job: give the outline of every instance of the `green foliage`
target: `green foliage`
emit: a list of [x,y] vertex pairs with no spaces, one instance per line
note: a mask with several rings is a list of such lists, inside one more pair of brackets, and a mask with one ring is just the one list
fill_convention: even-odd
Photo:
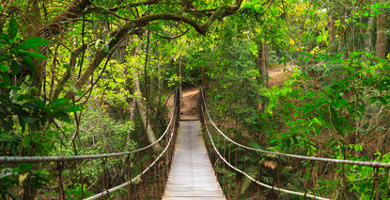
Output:
[[[351,190],[359,194],[361,199],[370,199],[370,194],[372,190],[372,185],[375,178],[375,168],[371,167],[353,166],[348,166],[347,171],[347,178],[350,184]],[[377,196],[381,199],[387,199],[389,194],[390,185],[389,178],[389,170],[387,169],[380,168],[378,172],[378,179],[377,177],[378,190],[375,196]],[[384,163],[390,163],[390,152],[383,155],[378,151],[375,154],[376,158],[373,161]],[[364,158],[357,157],[356,160],[363,160]]]
[[[33,50],[38,51],[39,47],[49,44],[47,40],[37,37],[29,38],[21,42],[19,35],[18,24],[15,18],[10,18],[8,28],[0,33],[0,67],[0,130],[0,148],[1,146],[0,156],[46,155],[53,151],[58,142],[63,142],[58,131],[54,131],[54,125],[56,120],[58,120],[70,123],[72,120],[68,113],[82,110],[82,106],[75,106],[66,99],[58,99],[52,102],[40,99],[42,97],[30,95],[28,90],[34,90],[38,88],[26,88],[33,80],[37,73],[37,69],[33,61],[40,59],[46,59],[44,55],[34,52]],[[8,196],[13,199],[18,199],[17,195],[13,194],[11,188],[16,184],[20,184],[25,190],[25,194],[29,194],[34,195],[38,189],[43,188],[50,180],[46,171],[33,169],[31,164],[22,164],[17,167],[12,169],[4,168],[1,173],[1,182],[6,184],[1,184],[0,196],[4,199]],[[8,34],[4,33],[8,30]]]
[[[377,159],[370,159],[366,157],[352,156],[361,153],[365,148],[366,137],[371,133],[381,130],[384,119],[381,112],[375,115],[375,110],[388,109],[389,103],[390,80],[387,72],[390,70],[389,61],[375,60],[370,53],[353,52],[350,59],[343,60],[322,55],[305,55],[311,57],[315,57],[320,61],[326,60],[326,66],[332,65],[339,66],[322,74],[323,81],[314,81],[314,78],[298,70],[292,75],[292,79],[288,80],[282,88],[273,88],[270,93],[270,102],[268,110],[270,114],[279,114],[279,120],[285,120],[290,131],[271,137],[271,145],[277,150],[309,155],[323,155],[324,151],[316,141],[316,137],[322,137],[327,132],[333,134],[326,134],[327,143],[326,154],[335,158],[344,159],[352,158],[358,160],[365,160],[380,161]],[[359,198],[368,198],[372,180],[373,167],[346,166],[347,177],[349,181],[348,188],[357,192]],[[324,191],[335,190],[341,178],[329,181],[322,180],[324,187],[320,186]],[[384,191],[388,187],[386,181],[379,188]],[[337,166],[337,171],[341,172],[341,166]],[[356,136],[360,139],[350,140]],[[386,195],[386,192],[381,192],[380,195]],[[372,124],[374,119],[377,125]],[[354,181],[360,179],[366,181]],[[386,159],[380,162],[387,162]]]
[[93,195],[95,194],[87,190],[88,185],[86,184],[81,185],[80,183],[74,183],[70,182],[68,187],[70,187],[65,190],[66,195],[66,199],[74,200],[75,199],[79,199],[82,195],[82,190],[84,191],[84,195],[88,197]]

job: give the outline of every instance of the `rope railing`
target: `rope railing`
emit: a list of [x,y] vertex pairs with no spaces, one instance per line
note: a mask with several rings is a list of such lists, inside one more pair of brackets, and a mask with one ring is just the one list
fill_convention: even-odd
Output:
[[214,142],[213,142],[211,134],[208,128],[207,123],[205,123],[206,131],[212,144],[213,148],[221,160],[222,160],[231,168],[247,177],[247,178],[261,186],[271,189],[276,190],[280,192],[284,192],[292,195],[296,195],[300,196],[307,197],[315,199],[323,200],[327,200],[329,199],[310,194],[298,192],[293,191],[281,188],[275,186],[271,186],[267,184],[261,182],[252,177],[245,172],[235,167],[223,157],[216,147]]
[[[129,181],[112,188],[109,189],[100,193],[85,199],[83,200],[92,200],[97,199],[113,192],[117,190],[125,187],[133,183],[137,183],[135,182],[143,175],[152,167],[157,163],[160,158],[164,155],[170,146],[175,131],[175,127],[177,126],[174,125],[172,130],[171,133],[169,140],[165,148],[164,149],[156,159],[146,168],[140,173],[132,179]],[[175,120],[174,124],[178,123],[177,122],[177,118],[175,116],[178,114],[174,111],[173,116],[172,114],[171,120],[171,122],[174,117],[175,119]]]
[[[89,199],[87,200],[96,199],[102,197],[127,186],[129,186],[128,192],[130,197],[130,187],[137,185],[141,177],[149,171],[154,165],[155,167],[154,173],[157,173],[157,167],[156,163],[158,163],[171,146],[173,138],[180,116],[180,107],[179,90],[176,90],[174,101],[174,108],[167,127],[160,137],[154,142],[144,147],[130,151],[104,154],[86,155],[64,156],[14,156],[16,157],[8,156],[0,156],[0,164],[11,164],[34,163],[54,162],[57,163],[58,177],[58,191],[59,199],[66,199],[65,194],[62,175],[65,163],[66,162],[85,160],[102,159],[103,173],[102,186],[103,188],[100,193],[87,198],[84,198],[84,189],[82,189],[82,193],[79,199]],[[158,156],[154,153],[153,159],[149,159],[150,164],[145,169],[142,165],[141,159],[139,162],[139,170],[142,171],[132,178],[131,179],[130,170],[131,172],[129,161],[124,160],[125,166],[124,171],[128,171],[128,174],[122,177],[128,177],[126,182],[106,190],[110,184],[107,176],[109,176],[108,170],[106,166],[108,158],[127,156],[127,160],[130,154],[140,155],[139,153],[157,145],[170,132],[169,138],[166,139],[164,148]],[[165,166],[169,168],[170,157],[169,152],[166,157],[167,161]],[[154,197],[159,199],[158,195],[158,192],[154,191]],[[163,168],[161,177],[165,177],[164,170]],[[159,184],[164,179],[159,179]],[[160,196],[163,192],[159,192]],[[154,182],[157,183],[156,179]]]
[[[208,111],[207,108],[204,92],[202,87],[200,90],[199,105],[200,117],[204,125],[214,150],[220,159],[227,165],[234,170],[238,172],[257,184],[266,188],[274,190],[279,192],[283,192],[291,195],[295,195],[317,199],[328,199],[311,194],[307,193],[307,187],[305,193],[293,191],[274,186],[268,185],[257,180],[244,171],[239,169],[231,164],[226,158],[222,156],[214,142],[206,121],[205,117],[207,116],[208,122],[209,120],[211,124],[223,138],[235,145],[244,149],[261,153],[287,157],[305,160],[314,161],[318,161],[336,163],[341,164],[356,165],[372,167],[378,171],[379,167],[390,168],[390,163],[371,162],[361,161],[356,161],[337,159],[324,158],[311,156],[305,156],[275,152],[258,149],[253,148],[236,142],[224,134],[215,124],[212,120]],[[373,184],[376,185],[376,178]],[[220,137],[218,136],[218,141]]]
[[166,134],[167,133],[172,121],[174,114],[172,114],[172,116],[168,125],[166,129],[159,139],[152,143],[144,147],[134,150],[126,152],[122,152],[105,154],[86,155],[64,156],[1,156],[0,159],[0,164],[7,164],[26,163],[30,163],[51,162],[57,162],[72,161],[90,159],[95,159],[106,158],[123,156],[136,153],[145,150],[154,146],[162,140]]
[[210,122],[217,131],[225,138],[230,142],[238,146],[248,150],[256,151],[261,153],[270,154],[274,155],[287,157],[301,159],[303,160],[318,161],[336,163],[340,164],[357,165],[364,166],[377,167],[390,168],[390,163],[373,162],[348,160],[338,159],[324,158],[312,156],[306,156],[276,152],[258,149],[257,149],[243,145],[234,141],[225,135],[215,124],[212,120],[208,112],[205,101],[203,91],[202,89],[201,91],[205,108],[206,114]]

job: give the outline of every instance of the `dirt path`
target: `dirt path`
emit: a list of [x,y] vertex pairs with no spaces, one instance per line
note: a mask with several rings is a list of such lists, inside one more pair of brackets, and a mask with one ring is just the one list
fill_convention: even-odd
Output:
[[[198,118],[197,113],[197,102],[199,95],[199,88],[185,88],[187,89],[183,89],[182,95],[183,99],[183,103],[181,109],[181,119],[193,119]],[[274,85],[279,85],[283,83],[286,75],[287,76],[289,75],[293,72],[290,71],[294,68],[291,64],[286,66],[283,65],[272,68],[269,72],[269,75],[271,79],[269,81],[269,86],[271,87]],[[167,104],[169,108],[173,108],[173,96],[171,96]]]
[[289,65],[283,66],[285,65],[280,65],[269,70],[269,74],[270,78],[269,83],[269,88],[270,88],[275,85],[281,85],[284,81],[286,76],[288,76],[292,74],[292,70],[294,67],[293,65]]
[[187,89],[183,89],[182,95],[183,99],[183,103],[181,107],[181,119],[191,119],[198,118],[197,113],[197,104],[199,96],[199,88],[189,88]]

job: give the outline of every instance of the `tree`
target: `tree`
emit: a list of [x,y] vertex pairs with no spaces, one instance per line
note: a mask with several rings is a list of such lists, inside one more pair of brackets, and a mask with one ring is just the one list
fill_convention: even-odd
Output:
[[[386,55],[386,27],[387,21],[386,19],[387,17],[385,13],[384,14],[385,10],[381,8],[381,12],[378,16],[377,14],[377,30],[376,49],[376,56],[382,59],[385,59]],[[386,5],[386,1],[382,0],[380,3],[384,6]]]

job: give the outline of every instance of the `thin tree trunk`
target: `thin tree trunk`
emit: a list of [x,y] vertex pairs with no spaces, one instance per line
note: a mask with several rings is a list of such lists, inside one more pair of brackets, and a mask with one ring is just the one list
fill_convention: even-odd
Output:
[[384,13],[377,15],[377,33],[376,52],[376,56],[382,59],[385,59],[386,55],[386,16]]
[[328,26],[329,32],[329,40],[330,52],[332,52],[332,53],[336,50],[335,45],[335,17],[336,19],[334,12],[335,11],[330,11],[329,22]]
[[[265,40],[264,42],[259,42],[258,47],[258,54],[257,65],[258,69],[260,72],[260,78],[261,79],[257,78],[259,85],[260,83],[263,87],[264,88],[268,88],[269,86],[269,72],[268,53],[268,44]],[[264,102],[258,104],[258,111],[261,112],[265,112],[265,111],[267,104]]]
[[262,54],[263,52],[263,65],[262,63],[263,70],[262,68],[263,78],[264,82],[263,83],[265,88],[268,88],[269,86],[269,70],[268,53],[269,49],[268,48],[268,44],[267,42],[263,42],[263,49]]
[[[131,112],[130,117],[130,121],[134,121],[134,118],[137,107],[136,106],[137,102],[135,98],[133,100]],[[131,135],[132,131],[129,131],[131,132],[127,135],[126,142],[126,146],[127,148],[130,143]]]
[[[367,52],[371,52],[372,50],[372,32],[374,25],[374,18],[375,17],[371,16],[371,10],[369,10],[369,14],[367,27],[365,31],[364,43],[365,47],[365,51]],[[371,4],[371,0],[369,2],[369,4]]]
[[[134,98],[135,98],[137,105],[138,108],[141,115],[142,120],[145,128],[146,128],[147,132],[147,136],[150,143],[154,143],[156,140],[156,138],[149,121],[147,117],[146,108],[145,106],[146,104],[145,100],[143,99],[140,87],[140,84],[139,71],[138,67],[134,67],[133,74],[133,82],[135,94],[136,94]],[[157,143],[154,147],[155,150],[161,149],[160,145],[158,144]]]
[[180,101],[180,106],[182,107],[184,106],[182,94],[182,68],[181,55],[179,58],[179,85]]

